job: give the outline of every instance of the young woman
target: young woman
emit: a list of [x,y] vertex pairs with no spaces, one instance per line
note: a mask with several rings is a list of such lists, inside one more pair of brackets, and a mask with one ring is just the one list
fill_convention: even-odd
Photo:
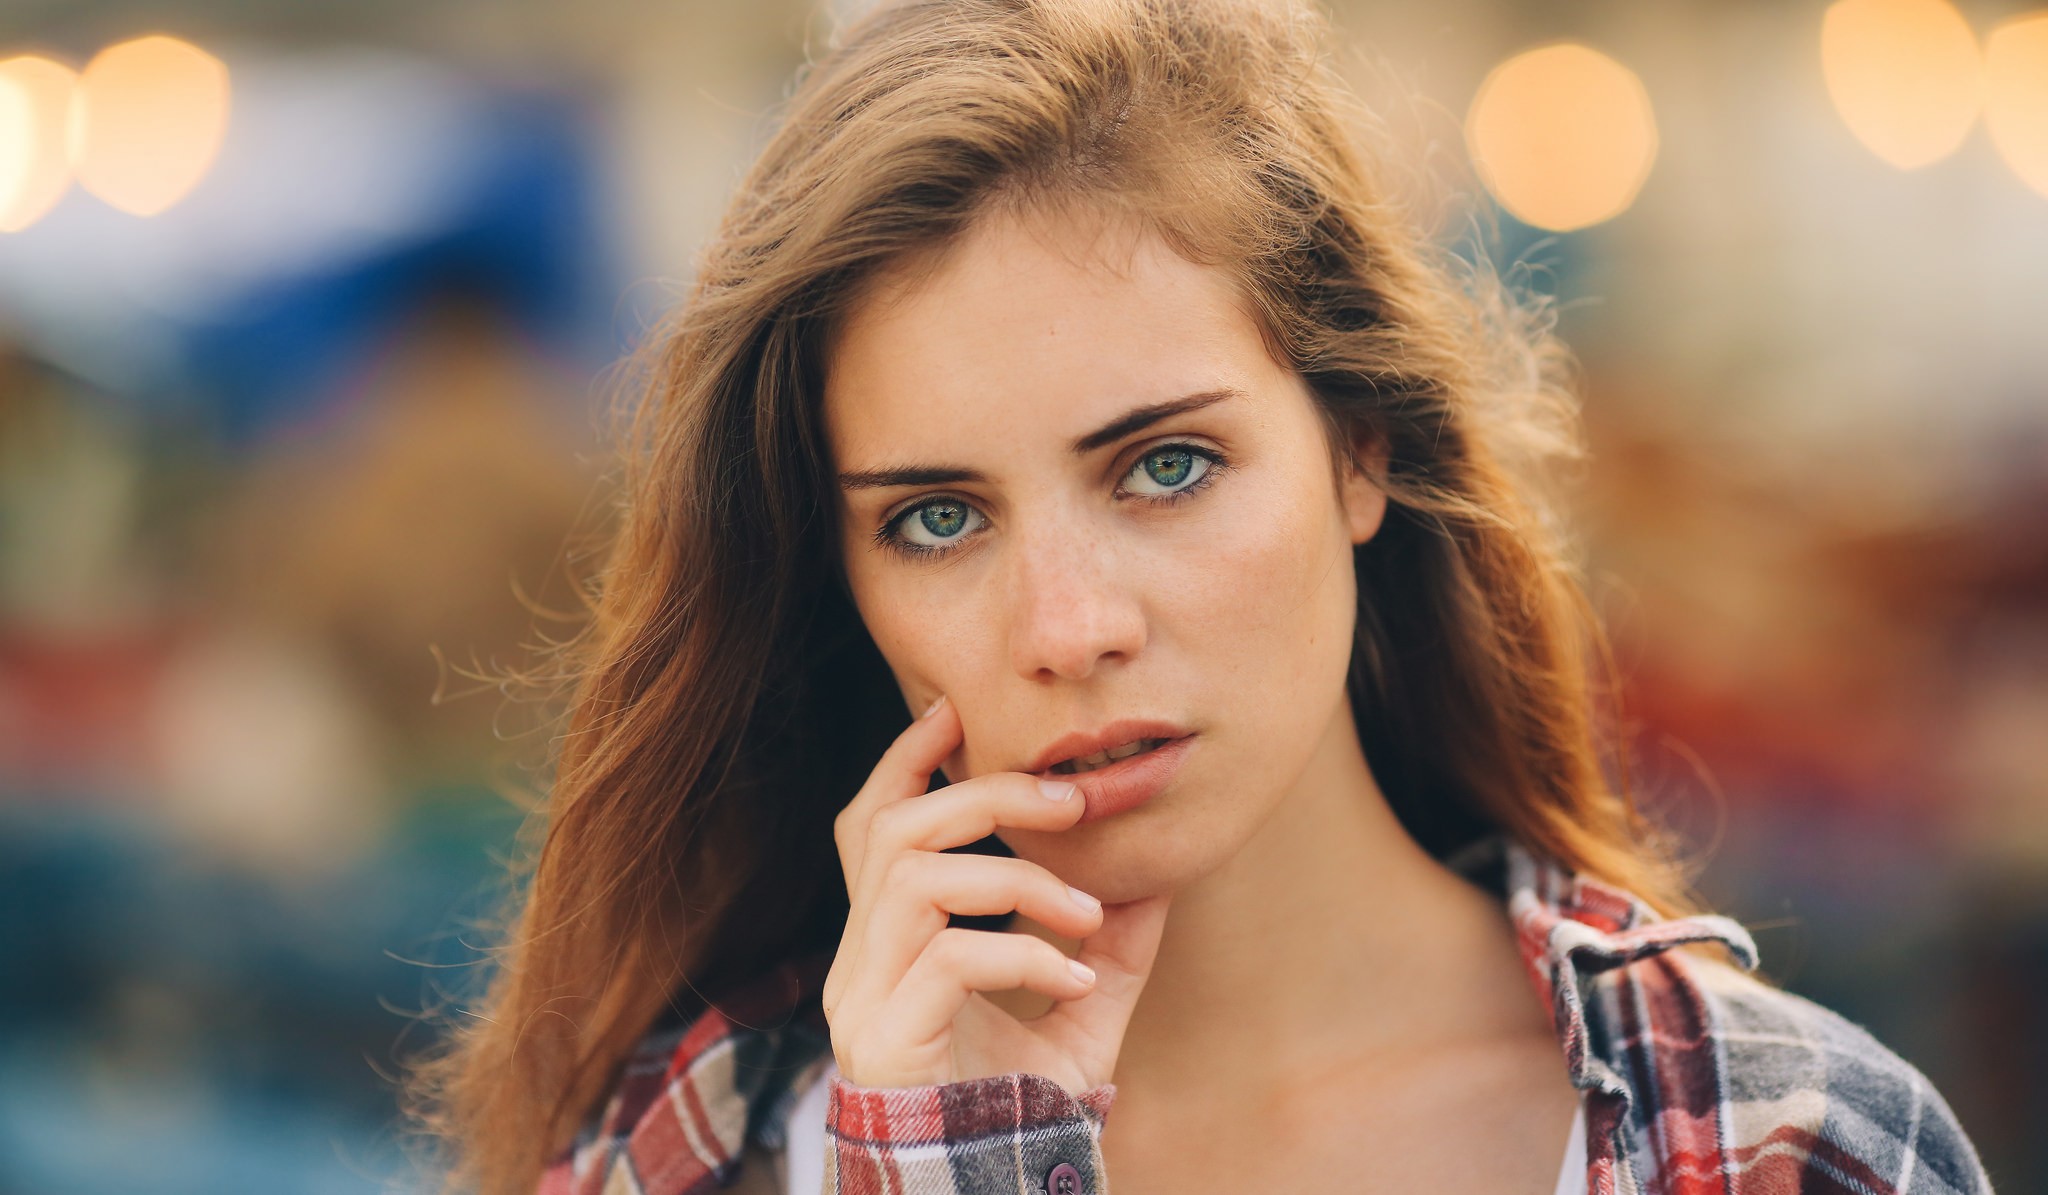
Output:
[[1357,136],[1369,124],[1321,64],[1316,15],[1267,0],[941,0],[880,6],[805,74],[780,130],[743,183],[659,354],[625,457],[623,516],[587,629],[568,646],[576,684],[542,847],[483,1004],[416,1075],[413,1106],[454,1149],[452,1185],[496,1192],[1157,1192],[1988,1191],[1972,1146],[1926,1078],[1846,1020],[1757,980],[1749,935],[1689,901],[1671,849],[1607,778],[1591,680],[1600,642],[1544,485],[1548,460],[1572,449],[1572,404],[1548,324],[1405,223]]

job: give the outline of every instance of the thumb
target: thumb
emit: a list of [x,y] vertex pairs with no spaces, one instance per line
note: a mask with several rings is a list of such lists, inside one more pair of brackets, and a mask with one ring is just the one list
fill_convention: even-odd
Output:
[[1172,895],[1168,892],[1135,901],[1105,905],[1101,928],[1082,942],[1076,959],[1096,972],[1095,986],[1085,997],[1061,1002],[1037,1021],[1038,1028],[1051,1040],[1073,1052],[1089,1051],[1101,1060],[1102,1073],[1097,1082],[1107,1082],[1132,1011],[1153,969]]

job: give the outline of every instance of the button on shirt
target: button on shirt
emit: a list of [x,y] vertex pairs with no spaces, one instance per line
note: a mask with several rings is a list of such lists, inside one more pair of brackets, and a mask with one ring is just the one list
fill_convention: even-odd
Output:
[[[1666,919],[1625,889],[1569,870],[1512,839],[1497,835],[1460,854],[1450,864],[1502,898],[1514,926],[1533,996],[1551,1011],[1562,1062],[1581,1099],[1557,1190],[1596,1195],[1637,1195],[1666,1189],[1659,1175],[1693,1176],[1684,1189],[1743,1195],[1796,1191],[1854,1191],[1864,1195],[1989,1195],[1992,1189],[1974,1148],[1943,1098],[1920,1072],[1845,1017],[1748,974],[1758,965],[1754,942],[1738,922],[1716,914]],[[1046,1077],[1024,1072],[909,1088],[863,1089],[836,1075],[819,996],[833,956],[822,952],[787,963],[711,1001],[679,991],[669,1018],[652,1026],[620,1069],[614,1089],[540,1181],[541,1195],[712,1195],[758,1158],[780,1169],[789,1190],[822,1195],[964,1195],[1047,1191],[1077,1181],[1078,1195],[1106,1195],[1112,1188],[1099,1143],[1116,1091],[1109,1083],[1075,1094]],[[1729,962],[1669,948],[1695,942],[1719,943]]]

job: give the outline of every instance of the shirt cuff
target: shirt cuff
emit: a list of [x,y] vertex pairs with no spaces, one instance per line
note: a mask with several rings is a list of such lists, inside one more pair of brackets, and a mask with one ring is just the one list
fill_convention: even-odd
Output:
[[866,1088],[834,1076],[827,1113],[826,1195],[865,1195],[870,1192],[899,1191],[909,1195],[975,1195],[980,1192],[1044,1192],[1048,1195],[1107,1195],[1107,1183],[1099,1139],[1117,1088],[1106,1082],[1076,1096],[1051,1078],[1026,1072],[946,1083],[897,1088]]

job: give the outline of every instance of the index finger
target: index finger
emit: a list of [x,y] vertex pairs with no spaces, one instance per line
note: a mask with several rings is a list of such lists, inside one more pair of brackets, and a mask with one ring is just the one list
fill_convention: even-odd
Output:
[[962,726],[951,702],[943,694],[900,734],[884,752],[860,790],[835,819],[835,836],[849,893],[855,891],[862,859],[865,855],[869,823],[879,809],[904,799],[926,793],[931,775],[959,743]]

